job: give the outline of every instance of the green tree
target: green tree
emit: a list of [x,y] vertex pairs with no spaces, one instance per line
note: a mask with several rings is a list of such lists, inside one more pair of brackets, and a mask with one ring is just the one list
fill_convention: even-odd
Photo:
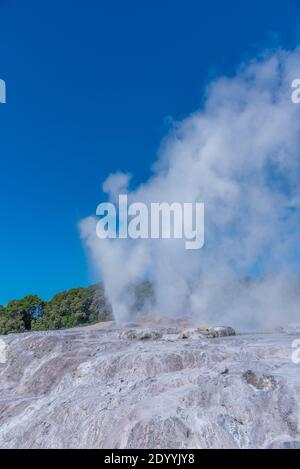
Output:
[[[24,332],[30,330],[49,330],[73,327],[84,324],[89,324],[112,319],[112,310],[105,298],[103,285],[93,285],[87,288],[74,288],[57,294],[48,302],[44,302],[38,297],[33,295],[27,296],[20,300],[11,301],[6,308],[0,307],[0,334],[6,334],[12,332]],[[131,310],[136,311],[141,311],[146,303],[153,303],[154,299],[153,287],[150,282],[145,282],[132,287],[135,300]]]
[[47,303],[45,307],[43,316],[32,323],[32,329],[36,330],[57,329],[73,327],[81,324],[94,323],[94,322],[108,320],[111,316],[110,309],[107,305],[104,296],[102,287],[96,285],[86,288],[75,288],[60,293],[54,296],[52,300]]
[[20,300],[15,300],[11,301],[0,315],[0,334],[5,334],[13,332],[24,332],[30,330],[32,322],[42,315],[45,303],[36,295],[29,295]]
[[87,299],[89,315],[89,322],[92,323],[103,321],[107,321],[112,319],[112,311],[110,306],[105,297],[103,287],[100,285],[93,285],[87,288]]

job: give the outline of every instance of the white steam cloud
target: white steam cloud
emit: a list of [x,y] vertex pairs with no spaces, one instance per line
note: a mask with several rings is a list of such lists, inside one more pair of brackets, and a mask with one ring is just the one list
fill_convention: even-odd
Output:
[[[233,78],[222,77],[210,84],[206,92],[205,103],[202,108],[174,126],[162,144],[152,178],[132,191],[128,190],[130,176],[120,173],[108,177],[102,189],[109,194],[110,200],[115,201],[120,191],[128,193],[128,202],[205,202],[205,246],[199,251],[184,250],[184,240],[131,240],[127,239],[99,240],[95,232],[96,218],[90,217],[81,222],[81,233],[103,282],[117,320],[122,321],[131,318],[133,301],[132,286],[147,278],[154,284],[155,302],[151,313],[174,316],[192,315],[200,323],[228,323],[239,328],[267,327],[299,319],[299,284],[296,276],[299,259],[299,216],[300,194],[299,186],[300,140],[300,106],[291,102],[291,82],[300,75],[300,49],[286,51],[279,49],[241,66]],[[261,277],[255,281],[246,282],[246,276]]]

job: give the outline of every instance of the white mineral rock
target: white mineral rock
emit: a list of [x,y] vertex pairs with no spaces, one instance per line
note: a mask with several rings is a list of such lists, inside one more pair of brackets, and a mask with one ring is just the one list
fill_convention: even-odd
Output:
[[229,328],[195,328],[187,332],[187,328],[151,326],[131,329],[122,329],[110,323],[105,327],[90,327],[71,330],[17,334],[0,337],[5,343],[5,360],[0,365],[0,448],[300,448],[299,420],[300,367],[291,360],[293,341],[300,336],[283,332],[237,335]]

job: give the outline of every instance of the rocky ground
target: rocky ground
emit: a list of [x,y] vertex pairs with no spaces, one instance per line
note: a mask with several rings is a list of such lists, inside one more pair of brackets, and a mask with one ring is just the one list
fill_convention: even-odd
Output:
[[300,386],[300,366],[291,361],[293,339],[300,338],[298,331],[233,335],[232,328],[193,328],[181,321],[170,324],[135,324],[120,328],[111,323],[90,327],[61,331],[15,334],[3,337],[0,365],[0,448],[295,448],[300,447],[299,410]]

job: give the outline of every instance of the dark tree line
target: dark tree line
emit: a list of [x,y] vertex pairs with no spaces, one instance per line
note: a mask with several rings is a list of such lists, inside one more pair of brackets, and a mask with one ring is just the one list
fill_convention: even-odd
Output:
[[111,319],[111,309],[105,298],[103,288],[98,285],[94,285],[87,288],[75,288],[56,294],[50,301],[46,302],[35,295],[29,295],[19,300],[12,300],[6,307],[0,306],[0,334],[5,334],[15,332],[23,332],[33,330],[43,330],[67,328],[76,326],[82,324],[88,324]]
[[[106,301],[102,285],[93,285],[86,288],[74,288],[57,294],[48,302],[44,301],[35,295],[29,295],[19,300],[12,300],[6,307],[0,306],[0,335],[9,333],[44,330],[50,330],[74,327],[80,325],[91,324],[112,319],[112,312],[109,303]],[[134,287],[134,302],[132,306],[133,311],[141,311],[146,302],[152,303],[154,298],[152,285],[148,282],[144,282]]]

